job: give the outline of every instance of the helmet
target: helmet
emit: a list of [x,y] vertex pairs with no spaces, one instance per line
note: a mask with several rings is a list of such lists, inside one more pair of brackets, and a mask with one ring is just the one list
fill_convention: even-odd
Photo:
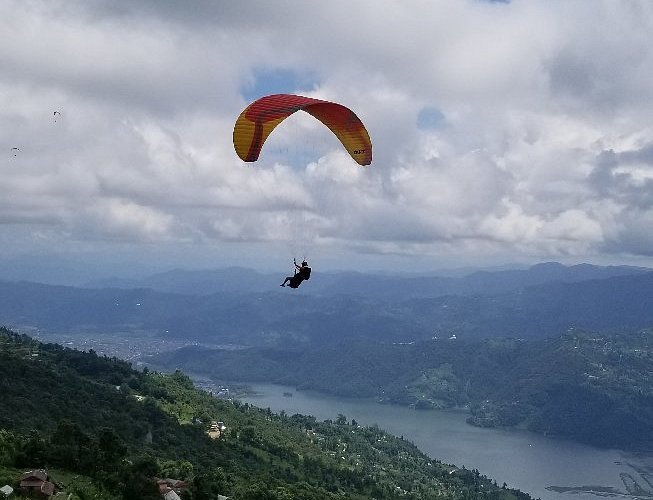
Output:
[[307,266],[309,264],[305,261],[306,260],[302,261],[301,265],[303,266]]

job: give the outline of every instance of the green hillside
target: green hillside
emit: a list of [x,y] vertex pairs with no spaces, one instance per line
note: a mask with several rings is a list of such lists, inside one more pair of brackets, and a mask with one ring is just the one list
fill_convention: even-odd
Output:
[[[279,415],[247,405],[220,400],[194,388],[189,378],[180,372],[168,375],[146,371],[138,372],[122,361],[39,342],[0,328],[0,482],[16,485],[22,470],[47,467],[59,488],[79,499],[160,499],[154,477],[177,478],[188,485],[179,492],[184,499],[215,499],[222,494],[234,499],[429,499],[433,498],[470,499],[503,499],[530,498],[523,493],[498,486],[477,472],[457,468],[426,457],[410,443],[371,427],[361,427],[341,416],[336,422],[317,422],[313,417]],[[207,433],[212,421],[222,421],[226,427],[220,437],[213,440]]]

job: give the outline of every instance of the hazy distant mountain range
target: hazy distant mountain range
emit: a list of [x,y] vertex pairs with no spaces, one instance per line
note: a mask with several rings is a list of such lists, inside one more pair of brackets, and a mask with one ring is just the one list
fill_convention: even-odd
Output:
[[[554,262],[549,262],[535,265],[527,269],[518,269],[495,271],[474,271],[459,277],[439,276],[410,277],[356,272],[322,273],[314,269],[313,277],[302,290],[312,295],[359,295],[364,297],[397,300],[412,298],[435,297],[445,295],[485,295],[505,292],[535,285],[556,282],[570,283],[621,276],[635,275],[653,271],[647,268],[628,266],[598,266],[586,264],[567,266]],[[204,295],[221,292],[247,292],[278,291],[278,285],[284,279],[281,274],[264,274],[245,268],[232,267],[227,269],[195,271],[177,269],[136,280],[122,279],[95,280],[85,285],[92,288],[150,288],[157,291],[197,295]]]
[[566,266],[548,262],[528,269],[473,273],[463,277],[406,277],[348,273],[324,274],[317,272],[298,291],[279,288],[280,277],[237,268],[214,271],[171,271],[133,282],[118,280],[90,283],[88,288],[56,286],[24,282],[0,282],[0,323],[15,328],[38,328],[49,331],[76,332],[149,331],[165,336],[246,345],[324,344],[347,338],[364,337],[393,342],[404,342],[454,334],[462,338],[501,336],[533,338],[558,334],[571,327],[605,331],[643,328],[653,325],[653,273],[650,269],[626,266],[606,267],[590,265]]

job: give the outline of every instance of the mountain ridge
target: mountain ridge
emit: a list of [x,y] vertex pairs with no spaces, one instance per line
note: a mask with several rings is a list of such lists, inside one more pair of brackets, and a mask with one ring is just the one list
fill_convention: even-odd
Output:
[[[317,344],[336,342],[344,338],[364,337],[389,342],[404,342],[454,334],[462,338],[480,338],[498,336],[534,338],[560,334],[572,327],[603,331],[621,328],[636,330],[653,325],[653,272],[637,270],[634,274],[620,274],[624,270],[608,270],[608,277],[569,282],[551,281],[505,291],[483,294],[470,294],[403,297],[399,300],[349,293],[319,294],[311,292],[321,276],[313,277],[297,291],[276,288],[251,292],[235,290],[193,295],[158,291],[148,288],[123,289],[119,288],[93,289],[19,282],[0,282],[0,320],[9,326],[28,331],[35,328],[53,332],[144,331],[163,337],[178,338],[210,343],[231,343],[244,345]],[[584,277],[588,270],[581,270]]]
[[[392,300],[427,296],[487,294],[508,291],[523,287],[555,281],[572,282],[626,275],[633,275],[653,271],[649,268],[632,266],[598,266],[590,264],[580,264],[568,266],[555,262],[546,262],[533,265],[527,269],[512,269],[488,271],[475,271],[462,276],[441,276],[391,275],[353,271],[333,272],[322,272],[314,268],[311,280],[309,293],[317,295],[336,295],[342,293]],[[241,292],[274,291],[283,278],[282,274],[262,273],[246,267],[231,267],[223,269],[203,270],[175,269],[136,280],[115,279],[89,281],[84,288],[151,288],[156,291],[203,295],[228,291]]]

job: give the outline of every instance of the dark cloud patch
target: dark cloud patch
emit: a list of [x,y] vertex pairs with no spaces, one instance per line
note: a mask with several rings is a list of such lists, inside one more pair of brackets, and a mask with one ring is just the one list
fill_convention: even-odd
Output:
[[648,212],[633,208],[629,208],[620,213],[618,219],[618,232],[607,240],[602,246],[601,251],[613,254],[627,254],[653,257],[653,232],[651,228],[653,224],[653,212]]
[[[600,196],[612,199],[628,206],[644,209],[653,207],[653,144],[649,144],[637,149],[618,152],[611,150],[602,151],[597,157],[594,168],[589,178],[592,185]],[[647,170],[651,169],[647,176],[643,174],[642,169]]]
[[294,22],[306,8],[298,4],[294,6],[296,16],[289,15],[293,8],[292,4],[281,5],[273,3],[244,0],[236,2],[207,0],[194,0],[190,2],[180,2],[176,0],[150,0],[128,1],[100,0],[71,0],[58,2],[50,8],[66,15],[83,15],[91,21],[100,21],[110,19],[131,23],[139,20],[149,20],[167,24],[175,24],[205,28],[254,26],[263,21]]
[[653,166],[653,142],[639,149],[635,150],[621,152],[615,155],[618,162],[627,164],[638,163],[644,163]]
[[612,149],[602,151],[597,157],[597,167],[604,169],[608,169],[612,170],[622,165],[644,164],[653,166],[653,143],[651,143],[641,147],[641,148],[616,152]]
[[550,62],[549,71],[550,85],[553,92],[577,98],[589,95],[596,91],[600,74],[590,60],[572,51],[563,51]]
[[88,20],[97,21],[109,19],[114,19],[122,21],[128,21],[134,18],[153,18],[173,22],[214,23],[220,20],[220,14],[228,10],[222,2],[215,2],[208,0],[194,0],[192,4],[168,0],[143,0],[136,2],[117,2],[109,0],[73,0],[69,1],[52,2],[50,8],[60,15],[84,15]]
[[619,181],[618,176],[615,175],[614,170],[619,164],[617,156],[613,150],[607,150],[601,152],[596,159],[595,165],[589,177],[589,181],[598,192],[602,195],[608,194]]

